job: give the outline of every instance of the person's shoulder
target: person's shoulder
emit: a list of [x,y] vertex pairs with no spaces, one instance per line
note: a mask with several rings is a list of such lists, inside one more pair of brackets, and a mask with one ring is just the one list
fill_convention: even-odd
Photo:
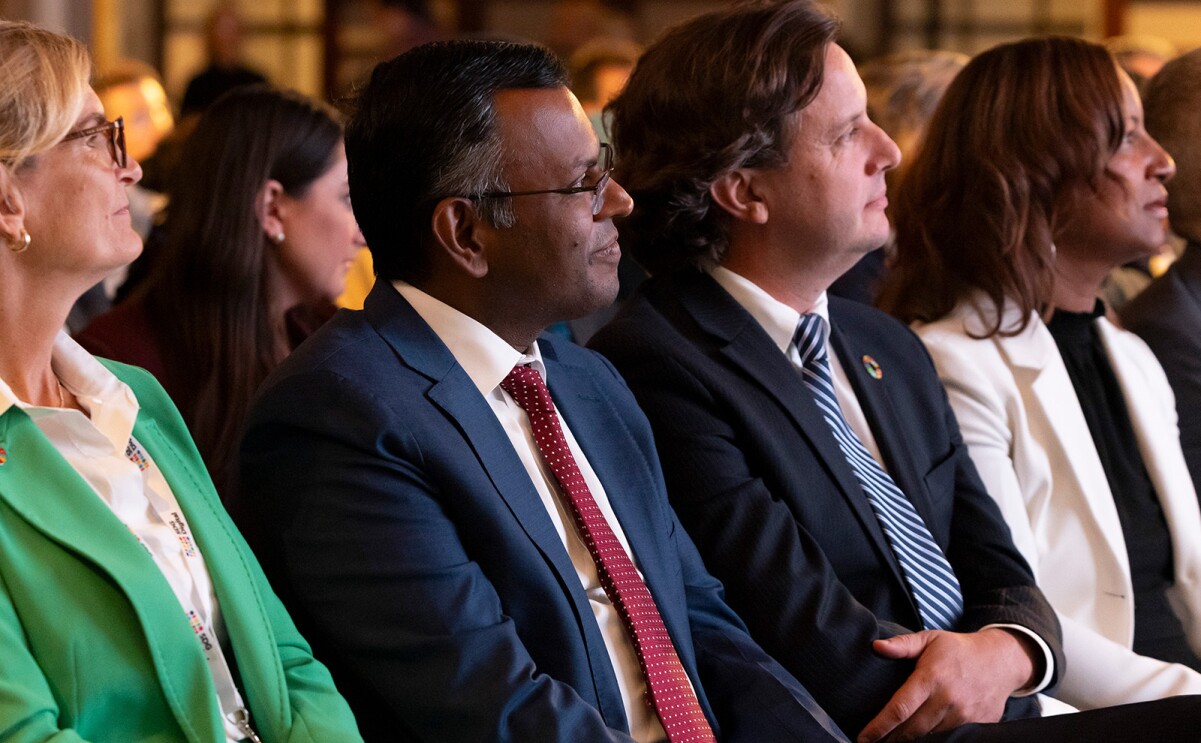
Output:
[[894,317],[873,306],[857,301],[834,295],[828,295],[828,304],[831,320],[851,324],[881,333],[897,332],[901,328],[907,327]]
[[1179,314],[1191,310],[1194,314],[1201,313],[1201,297],[1190,290],[1185,279],[1174,264],[1166,273],[1152,281],[1147,287],[1118,310],[1118,314],[1124,326],[1136,332],[1150,329],[1175,335],[1194,335],[1191,333],[1183,333],[1186,324],[1180,323]]
[[835,296],[828,296],[828,305],[831,324],[840,332],[845,333],[861,341],[869,342],[885,348],[919,349],[923,346],[910,327],[894,317],[876,308],[857,301]]
[[642,283],[612,320],[595,334],[588,345],[609,356],[610,352],[623,347],[677,345],[676,341],[670,339],[678,335],[690,335],[694,319],[684,305],[690,301],[695,305],[704,301],[703,292],[705,282],[713,283],[707,276],[692,268],[653,276]]
[[337,309],[332,317],[302,342],[283,360],[278,368],[279,376],[321,369],[339,370],[360,365],[365,361],[377,357],[385,351],[382,344],[375,348],[380,337],[373,330],[362,310]]
[[596,351],[578,344],[561,336],[549,332],[544,334],[537,340],[544,359],[555,361],[570,373],[593,376],[599,379],[616,378],[617,374],[609,360]]
[[146,416],[155,420],[165,431],[181,440],[186,440],[190,443],[190,436],[175,403],[159,381],[152,373],[141,367],[96,356],[97,361],[129,388],[137,402],[139,410],[139,417]]
[[1153,370],[1156,377],[1162,375],[1162,368],[1147,342],[1138,334],[1113,322],[1109,318],[1103,317],[1098,321],[1103,331],[1105,344],[1112,348],[1111,355],[1121,363],[1136,364],[1141,368]]
[[149,393],[157,397],[160,393],[166,400],[166,394],[157,378],[151,372],[140,366],[97,356],[96,360],[123,383],[130,387],[141,404],[144,404],[142,399],[145,393]]

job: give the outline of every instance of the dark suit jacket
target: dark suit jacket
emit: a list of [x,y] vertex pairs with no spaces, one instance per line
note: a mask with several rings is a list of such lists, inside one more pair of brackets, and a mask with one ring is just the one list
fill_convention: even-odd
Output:
[[[442,342],[388,282],[377,282],[362,312],[342,311],[277,369],[252,410],[242,449],[242,489],[234,512],[278,591],[352,705],[366,740],[485,741],[629,741],[622,701],[606,649],[580,580],[538,494],[491,408]],[[750,639],[669,508],[649,425],[617,374],[598,354],[546,335],[539,341],[553,398],[603,484],[702,705],[726,741],[827,740],[841,735],[799,684]]]
[[[856,734],[880,710],[912,670],[912,663],[881,659],[870,649],[872,640],[921,628],[917,611],[896,560],[851,469],[794,367],[756,321],[709,276],[690,270],[648,281],[617,319],[595,336],[591,344],[614,362],[652,422],[672,503],[713,573],[726,584],[728,598],[762,646],[797,676],[846,732]],[[831,296],[831,344],[849,376],[893,478],[912,501],[957,572],[964,591],[965,612],[960,629],[968,632],[994,622],[1028,626],[1049,643],[1062,669],[1059,626],[971,463],[943,390],[921,343],[906,327],[870,307]],[[1034,699],[1011,700],[1009,716],[1036,714]],[[884,373],[876,380],[865,370],[864,355],[873,357]]]
[[1201,493],[1201,244],[1190,243],[1183,254],[1164,275],[1152,282],[1149,287],[1126,304],[1119,313],[1124,326],[1141,337],[1153,351],[1163,368],[1175,395],[1179,421],[1181,445],[1195,486]]

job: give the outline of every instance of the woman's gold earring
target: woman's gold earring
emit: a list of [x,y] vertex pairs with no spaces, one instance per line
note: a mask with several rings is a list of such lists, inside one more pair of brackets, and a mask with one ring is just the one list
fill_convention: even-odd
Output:
[[31,241],[31,236],[27,230],[22,226],[20,237],[16,240],[10,241],[8,246],[11,251],[15,253],[19,253],[24,251],[29,248]]

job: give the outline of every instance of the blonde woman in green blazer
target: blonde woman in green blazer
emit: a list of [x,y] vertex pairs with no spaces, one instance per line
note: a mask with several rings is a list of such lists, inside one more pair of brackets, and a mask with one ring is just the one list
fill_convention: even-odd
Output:
[[91,63],[79,42],[21,23],[0,24],[0,198],[0,742],[75,741],[216,743],[249,740],[326,743],[361,740],[350,710],[272,592],[252,555],[223,510],[180,415],[156,381],[142,369],[96,360],[60,331],[71,305],[88,287],[138,254],[141,242],[130,226],[125,187],[142,176],[138,163],[126,157],[121,123],[108,121],[88,81]]

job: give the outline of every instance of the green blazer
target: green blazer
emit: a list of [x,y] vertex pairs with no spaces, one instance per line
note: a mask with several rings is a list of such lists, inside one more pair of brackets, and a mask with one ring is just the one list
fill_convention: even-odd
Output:
[[[14,406],[0,416],[0,553],[0,743],[91,741],[213,743],[225,740],[214,685],[199,644],[174,594],[146,550],[40,432],[24,411]],[[335,743],[361,741],[352,713],[271,589],[256,560],[223,509],[183,421],[160,385],[142,369],[106,361],[102,362],[133,390],[141,407],[133,432],[164,474],[193,529],[211,576],[232,648],[232,658],[255,728],[266,743]]]

